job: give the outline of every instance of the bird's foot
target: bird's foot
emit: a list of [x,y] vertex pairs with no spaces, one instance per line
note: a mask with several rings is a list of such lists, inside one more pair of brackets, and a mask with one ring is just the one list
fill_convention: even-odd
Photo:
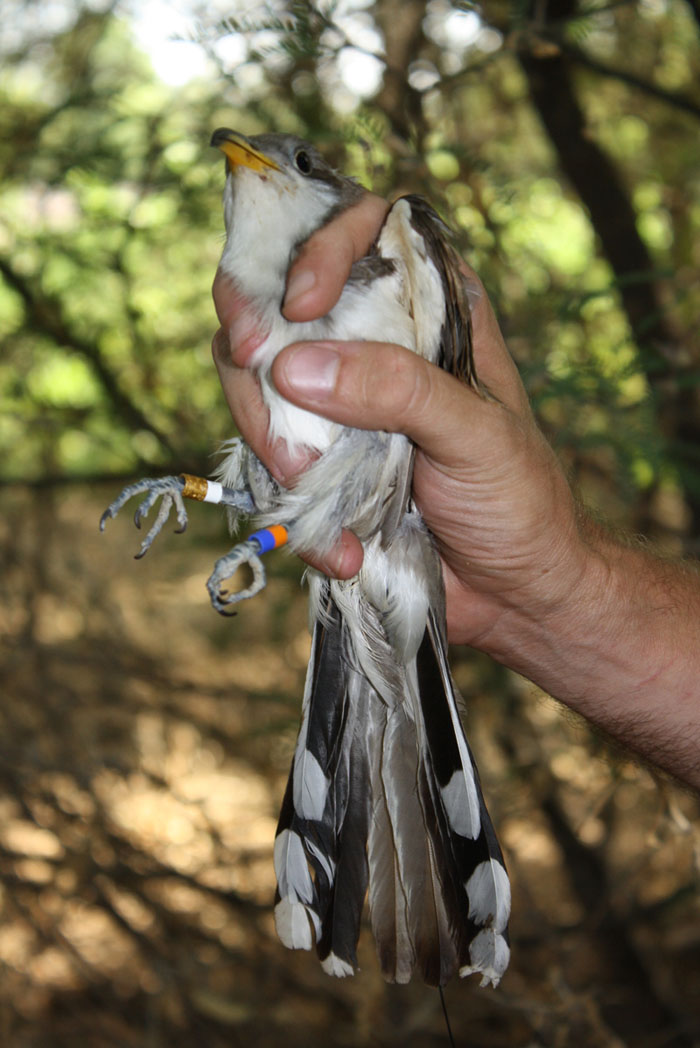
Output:
[[107,508],[100,519],[100,530],[104,530],[107,520],[114,518],[126,503],[134,496],[146,493],[146,496],[138,506],[134,515],[134,524],[140,529],[142,521],[160,496],[162,500],[155,521],[141,544],[140,550],[136,555],[137,559],[143,557],[149,549],[166,522],[174,504],[178,525],[175,533],[181,533],[186,530],[188,518],[183,499],[185,483],[182,477],[170,476],[161,478],[145,478],[124,488],[120,494]]
[[[212,605],[221,614],[230,615],[232,605],[254,596],[266,586],[266,575],[257,543],[248,540],[234,547],[228,554],[218,559],[213,571],[207,582],[207,587]],[[253,579],[249,586],[237,592],[230,592],[221,586],[242,564],[247,564],[252,571]]]
[[104,512],[100,521],[100,529],[103,530],[107,520],[115,517],[127,501],[135,495],[147,493],[145,498],[136,509],[134,520],[137,529],[158,498],[163,498],[154,523],[142,543],[137,559],[145,555],[170,515],[171,507],[175,506],[178,525],[176,533],[183,533],[187,527],[188,517],[183,498],[223,505],[237,513],[249,515],[256,511],[255,501],[246,489],[233,489],[211,480],[184,473],[180,475],[154,479],[147,478],[126,487]]
[[[287,529],[281,525],[273,525],[253,534],[217,561],[207,584],[211,602],[216,611],[225,615],[232,615],[231,606],[243,600],[251,598],[261,591],[266,586],[266,574],[261,558],[262,554],[285,544],[288,536]],[[247,564],[252,571],[253,579],[249,586],[232,594],[221,585],[243,564]]]

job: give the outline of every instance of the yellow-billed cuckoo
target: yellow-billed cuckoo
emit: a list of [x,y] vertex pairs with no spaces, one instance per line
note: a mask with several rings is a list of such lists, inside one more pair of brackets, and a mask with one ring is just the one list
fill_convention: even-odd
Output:
[[[458,261],[441,220],[422,198],[405,196],[391,206],[373,250],[353,267],[339,302],[327,316],[309,323],[289,323],[281,313],[288,265],[311,234],[362,197],[363,189],[331,168],[312,146],[289,134],[250,136],[220,128],[211,140],[228,158],[224,205],[227,238],[220,265],[255,315],[264,338],[251,358],[268,408],[270,435],[315,452],[314,462],[290,490],[279,486],[242,440],[229,441],[216,483],[185,477],[143,481],[124,490],[104,514],[102,525],[134,494],[148,492],[136,515],[137,524],[162,494],[161,510],[138,555],[146,551],[175,503],[181,528],[187,523],[182,494],[224,503],[232,515],[254,515],[264,529],[218,562],[208,585],[214,606],[221,611],[265,585],[259,554],[270,546],[269,535],[286,531],[292,551],[326,553],[345,527],[353,530],[364,546],[364,562],[356,578],[341,582],[309,570],[312,649],[305,687],[301,727],[275,841],[274,862],[278,885],[275,916],[279,937],[288,948],[316,948],[326,972],[339,976],[353,974],[365,893],[383,975],[390,981],[407,982],[415,970],[430,984],[444,985],[453,973],[482,973],[482,984],[497,983],[508,965],[509,882],[463,728],[447,659],[443,580],[437,551],[411,495],[413,447],[404,435],[347,428],[294,406],[278,394],[270,378],[271,363],[284,345],[304,339],[370,339],[401,344],[477,386],[471,352],[469,307]],[[254,569],[254,583],[242,593],[227,594],[220,586],[244,560]]]

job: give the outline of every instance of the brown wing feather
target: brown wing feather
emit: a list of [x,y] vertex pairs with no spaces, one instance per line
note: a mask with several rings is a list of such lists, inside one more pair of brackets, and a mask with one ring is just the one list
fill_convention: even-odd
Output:
[[478,385],[473,359],[471,314],[461,260],[450,241],[452,235],[449,228],[425,199],[415,194],[404,197],[411,207],[411,223],[424,239],[429,257],[438,270],[444,287],[446,311],[445,320],[442,328],[440,354],[437,362],[441,367],[476,389]]

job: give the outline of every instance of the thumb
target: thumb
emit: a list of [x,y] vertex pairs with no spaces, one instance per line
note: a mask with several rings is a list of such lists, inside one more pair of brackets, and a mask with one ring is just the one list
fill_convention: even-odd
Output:
[[289,345],[276,358],[272,371],[272,378],[279,393],[293,403],[339,423],[358,428],[405,433],[428,455],[446,467],[463,463],[465,455],[465,426],[471,440],[477,440],[480,433],[484,439],[494,422],[494,415],[500,415],[505,409],[494,401],[487,401],[452,376],[406,348],[390,344],[370,342],[315,342]]

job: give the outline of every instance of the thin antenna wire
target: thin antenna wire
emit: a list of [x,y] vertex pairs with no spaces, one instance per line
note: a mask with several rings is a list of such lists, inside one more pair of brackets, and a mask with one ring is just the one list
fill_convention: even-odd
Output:
[[439,986],[438,988],[448,1036],[451,1048],[456,1048],[456,1044],[453,1035],[449,1018],[445,999],[442,986]]

